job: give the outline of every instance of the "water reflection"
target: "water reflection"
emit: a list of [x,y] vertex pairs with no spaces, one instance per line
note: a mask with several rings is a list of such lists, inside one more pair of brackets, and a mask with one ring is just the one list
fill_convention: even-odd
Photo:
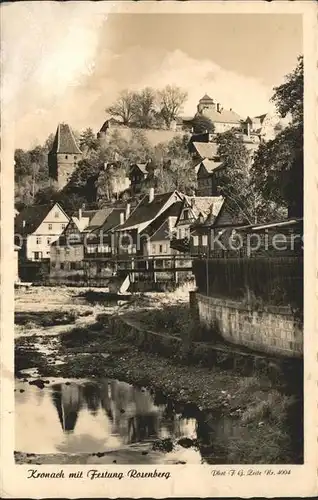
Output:
[[[191,444],[181,446],[190,448],[192,442],[200,440],[200,444],[191,450],[184,449],[189,461],[190,451],[195,457],[191,463],[200,463],[203,457],[205,461],[211,461],[210,457],[213,453],[211,428],[205,424],[198,411],[192,413],[184,408],[177,408],[172,401],[168,401],[158,395],[154,396],[145,388],[138,388],[124,382],[105,378],[97,381],[77,381],[51,383],[43,389],[18,381],[16,393],[16,450],[32,453],[78,453],[87,452],[91,453],[118,449],[136,443],[169,439]],[[22,387],[26,392],[20,393]]]

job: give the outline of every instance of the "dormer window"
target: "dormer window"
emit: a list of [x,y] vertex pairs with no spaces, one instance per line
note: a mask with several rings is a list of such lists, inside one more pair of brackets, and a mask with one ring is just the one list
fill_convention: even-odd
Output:
[[189,219],[189,210],[187,209],[185,210],[184,211],[184,218],[185,220]]

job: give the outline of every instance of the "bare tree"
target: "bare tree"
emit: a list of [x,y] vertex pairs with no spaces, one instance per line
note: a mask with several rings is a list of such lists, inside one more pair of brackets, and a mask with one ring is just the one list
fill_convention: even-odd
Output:
[[165,88],[158,92],[158,99],[159,103],[160,113],[163,118],[165,123],[168,128],[170,127],[173,120],[175,120],[181,111],[182,107],[185,102],[187,98],[187,92],[183,91],[180,87],[172,85],[167,85]]
[[142,128],[149,128],[153,125],[155,113],[155,106],[156,94],[154,89],[147,87],[136,94],[135,99],[134,108],[135,120],[137,125]]
[[114,104],[106,109],[106,112],[112,116],[121,119],[124,125],[129,125],[132,121],[134,119],[136,107],[136,103],[137,93],[127,90],[123,90],[119,95],[119,96]]

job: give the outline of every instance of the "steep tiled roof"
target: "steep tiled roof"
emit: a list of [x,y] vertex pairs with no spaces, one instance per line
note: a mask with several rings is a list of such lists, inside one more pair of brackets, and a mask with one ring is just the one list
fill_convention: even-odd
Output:
[[222,108],[219,112],[215,107],[214,109],[208,108],[202,112],[202,116],[203,115],[207,117],[213,122],[230,123],[237,124],[241,122],[242,120],[240,116],[235,112],[232,110],[227,110]]
[[[81,230],[77,223],[76,218],[72,217],[64,230],[57,240],[52,243],[52,246],[58,246],[73,245],[71,246],[82,245],[83,241],[84,234],[81,234]],[[72,238],[73,235],[73,240]]]
[[[149,224],[145,230],[141,232],[141,236],[147,235],[152,238],[156,235],[158,239],[168,239],[169,233],[168,217],[172,217],[176,220],[179,215],[183,205],[182,201],[178,201],[174,203],[150,224]],[[162,231],[163,226],[165,226],[165,231],[168,233],[164,235],[164,231]],[[160,229],[160,234],[158,233]]]
[[221,196],[197,197],[187,197],[186,198],[193,211],[194,214],[197,218],[201,214],[206,217],[210,214],[217,216],[224,202],[224,198]]
[[81,217],[81,219],[79,219],[76,217],[72,217],[72,220],[78,229],[79,231],[83,231],[89,224],[89,218],[87,217]]
[[72,154],[82,154],[82,153],[77,144],[75,138],[69,125],[64,123],[58,125],[54,141],[50,153],[53,154],[59,153]]
[[112,211],[113,210],[111,207],[107,207],[101,209],[97,211],[91,219],[87,229],[89,230],[93,230],[102,226],[105,222]]
[[130,172],[131,174],[134,168],[135,167],[136,167],[145,175],[149,174],[148,173],[147,168],[148,163],[134,163],[136,164],[132,164],[130,168]]
[[44,205],[35,205],[24,208],[15,218],[15,234],[27,235],[32,234],[39,226],[54,206],[58,204],[55,203],[52,203]]
[[193,142],[193,146],[198,155],[203,159],[205,158],[212,159],[216,156],[217,156],[218,145],[216,143],[212,142],[207,143],[203,142]]
[[112,229],[116,228],[120,223],[120,213],[125,214],[125,208],[124,208],[115,207],[111,209],[111,211],[105,220],[102,226],[98,228],[98,229],[104,233],[106,233]]
[[92,219],[98,211],[99,210],[82,210],[82,217],[89,218],[90,222]]
[[212,101],[213,103],[213,99],[208,96],[206,93],[199,101],[199,102],[204,101]]
[[147,195],[143,198],[127,220],[119,229],[128,229],[133,227],[138,226],[144,223],[150,222],[160,215],[160,212],[169,201],[170,200],[178,201],[182,199],[182,195],[175,191],[170,192],[158,195],[155,195],[153,201],[149,203],[149,195]]
[[218,168],[224,163],[222,162],[215,161],[205,158],[204,160],[200,162],[199,167],[199,169],[201,165],[203,165],[207,172],[210,173],[211,173]]

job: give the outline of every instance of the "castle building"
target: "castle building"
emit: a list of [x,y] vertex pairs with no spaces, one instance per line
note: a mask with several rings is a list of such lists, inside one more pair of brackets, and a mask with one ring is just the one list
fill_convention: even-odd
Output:
[[71,129],[69,125],[63,123],[58,125],[52,148],[48,155],[49,175],[51,185],[55,185],[58,189],[62,189],[68,182],[78,163],[82,158],[82,153],[78,145]]
[[214,133],[222,133],[233,128],[238,128],[239,130],[242,126],[242,120],[240,116],[235,112],[231,109],[228,110],[223,108],[220,103],[215,102],[212,98],[205,94],[199,101],[197,106],[197,110],[196,117],[203,116],[209,119],[214,125]]

